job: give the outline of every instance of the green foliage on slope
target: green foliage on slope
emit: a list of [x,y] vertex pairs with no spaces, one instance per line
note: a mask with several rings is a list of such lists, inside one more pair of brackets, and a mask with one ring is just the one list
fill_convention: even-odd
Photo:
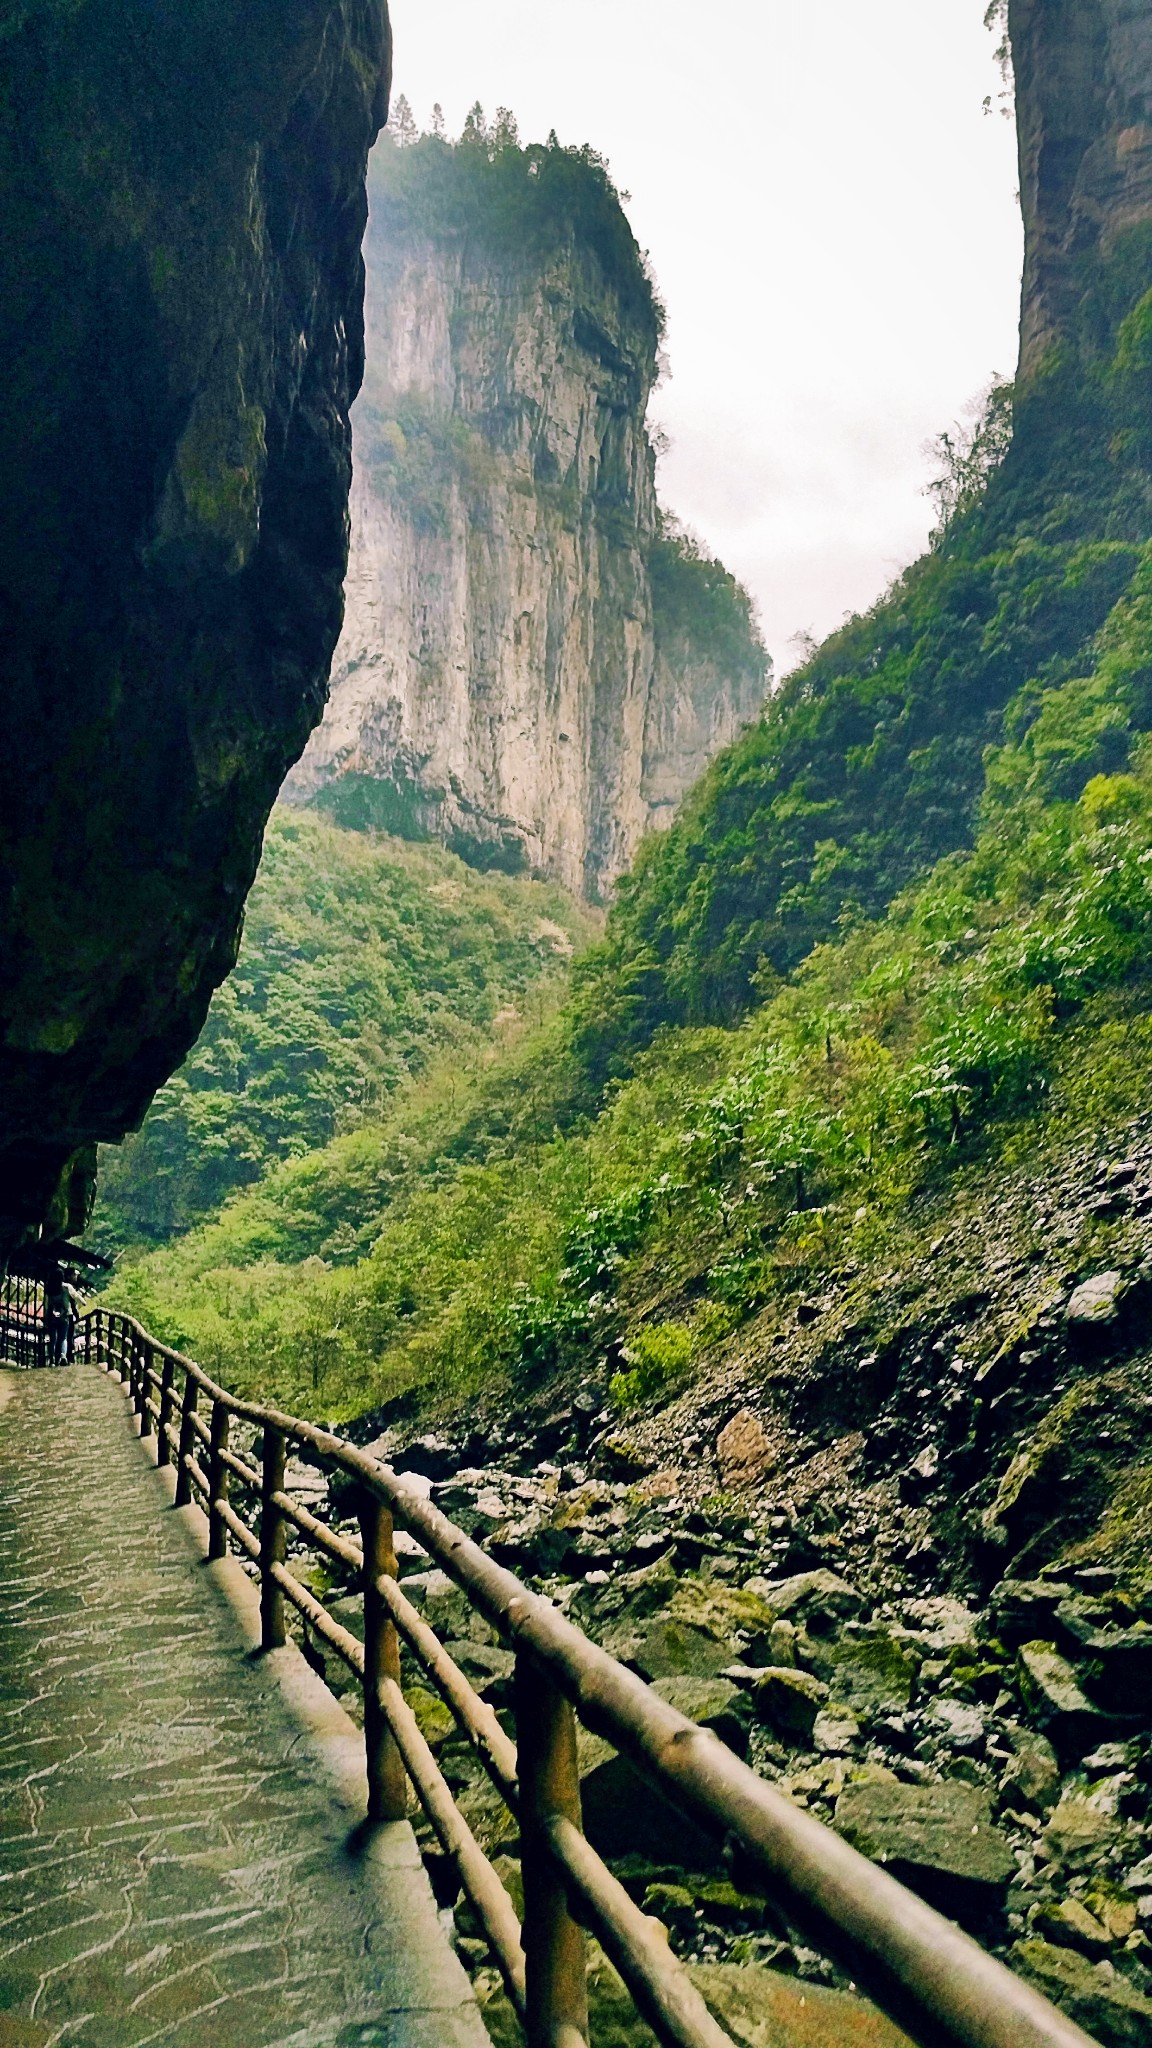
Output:
[[944,1200],[964,1168],[1030,1144],[1039,1156],[1057,1123],[1145,1099],[1152,1005],[1152,644],[1152,242],[1131,235],[1085,283],[1080,325],[1015,401],[1011,449],[1005,455],[1002,395],[972,438],[944,449],[940,529],[931,551],[871,613],[836,634],[775,697],[763,721],[712,765],[668,834],[647,844],[564,1009],[495,1066],[465,1074],[441,1066],[395,1094],[379,1122],[275,1173],[201,1230],[118,1281],[119,1296],[240,1384],[335,1414],[365,1408],[408,1387],[457,1400],[492,1382],[523,1386],[558,1370],[607,1371],[622,1406],[664,1392],[767,1303],[870,1260],[877,1269],[927,1193]]
[[656,646],[674,664],[678,659],[710,660],[721,675],[752,678],[762,691],[768,686],[768,662],[748,592],[720,561],[707,555],[701,544],[670,515],[664,514],[648,555]]
[[573,1115],[578,1079],[563,1018],[488,1072],[458,1079],[442,1071],[395,1101],[385,1121],[290,1165],[226,1208],[217,1222],[125,1274],[116,1289],[146,1319],[245,1387],[332,1414],[356,1412],[415,1384],[428,1400],[461,1397],[491,1384],[531,1385],[558,1369],[610,1369],[621,1405],[657,1395],[776,1295],[789,1296],[847,1257],[883,1259],[889,1234],[914,1200],[977,1158],[992,1159],[1030,1121],[1040,1148],[1052,1097],[1099,1080],[1098,1024],[1128,1018],[1114,1061],[1132,1064],[1138,1088],[1146,1061],[1152,930],[1152,763],[1144,749],[1129,773],[1092,777],[1076,801],[993,803],[974,852],[950,857],[878,921],[817,949],[789,985],[737,1027],[683,1027],[661,1033],[596,1118]]
[[99,1230],[106,1243],[158,1242],[186,1229],[281,1160],[306,1154],[378,1113],[395,1089],[439,1054],[487,1056],[528,1013],[535,1016],[561,986],[568,956],[592,929],[591,920],[558,887],[479,876],[448,853],[341,831],[311,814],[280,810],[270,822],[237,968],[213,1001],[203,1033],[184,1066],[160,1092],[139,1135],[102,1155]]
[[[596,1079],[621,1072],[662,1023],[735,1020],[831,933],[878,914],[914,876],[971,839],[987,749],[1006,738],[1005,710],[1026,692],[1015,719],[1026,723],[1046,691],[1096,672],[1096,637],[1136,574],[1152,521],[1152,296],[1146,293],[1152,249],[1144,229],[1130,234],[1086,284],[1078,328],[1015,402],[1010,446],[1008,396],[997,388],[973,435],[943,439],[937,500],[943,522],[934,546],[874,608],[833,635],[773,697],[762,722],[713,763],[666,836],[649,844],[622,886],[605,940],[581,969],[580,1042]],[[1080,762],[1081,785],[1096,768],[1119,765],[1126,732],[1152,725],[1152,695],[1133,684],[1102,752]]]

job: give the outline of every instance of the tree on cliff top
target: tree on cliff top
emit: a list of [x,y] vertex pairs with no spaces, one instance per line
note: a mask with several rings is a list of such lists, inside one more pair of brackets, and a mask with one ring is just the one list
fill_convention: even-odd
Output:
[[651,326],[658,341],[666,320],[645,256],[637,244],[605,159],[589,145],[561,145],[553,130],[546,143],[520,144],[517,119],[509,108],[499,107],[491,124],[478,100],[468,112],[461,136],[453,142],[435,127],[413,139],[386,129],[369,163],[369,190],[373,215],[396,240],[413,230],[438,237],[465,235],[507,256],[537,258],[540,250],[568,242],[591,248],[628,309]]

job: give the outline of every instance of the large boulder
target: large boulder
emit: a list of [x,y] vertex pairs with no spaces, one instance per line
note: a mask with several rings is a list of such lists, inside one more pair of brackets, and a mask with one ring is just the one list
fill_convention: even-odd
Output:
[[389,40],[384,0],[28,0],[5,19],[0,117],[0,347],[6,388],[0,420],[0,638],[5,726],[0,785],[0,1252],[40,1226],[82,1226],[95,1146],[133,1128],[199,1032],[213,990],[231,967],[269,807],[323,707],[329,663],[341,620],[350,462],[349,406],[361,379],[365,157],[386,111]]
[[926,1785],[867,1780],[848,1783],[837,1800],[833,1824],[861,1852],[886,1866],[893,1875],[952,1916],[977,1921],[1000,1903],[1017,1866],[1007,1841],[992,1823],[989,1796],[979,1787],[952,1779]]
[[1097,1964],[1070,1948],[1039,1939],[1018,1941],[1011,1953],[1011,1964],[1105,2048],[1146,2048],[1152,2037],[1152,2002],[1108,1963]]
[[1052,1407],[1020,1447],[1005,1472],[982,1524],[987,1539],[1016,1558],[1015,1579],[1059,1556],[1070,1543],[1092,1530],[1113,1496],[1119,1479],[1143,1450],[1152,1434],[1152,1408],[1128,1375],[1117,1373],[1076,1381]]

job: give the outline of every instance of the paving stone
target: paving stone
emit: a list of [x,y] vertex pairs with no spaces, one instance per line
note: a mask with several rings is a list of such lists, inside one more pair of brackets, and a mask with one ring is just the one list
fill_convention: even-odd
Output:
[[10,1397],[0,1405],[0,2040],[14,2048],[66,2041],[73,2048],[484,2048],[486,2034],[459,1967],[444,1946],[410,1829],[403,1825],[358,1843],[271,1671],[246,1655],[240,1628],[195,1558],[131,1434],[124,1396],[102,1373],[81,1364],[65,1372],[1,1375]]

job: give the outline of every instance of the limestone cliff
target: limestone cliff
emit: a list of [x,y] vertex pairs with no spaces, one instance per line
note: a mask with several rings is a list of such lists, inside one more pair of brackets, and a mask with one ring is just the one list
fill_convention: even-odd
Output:
[[385,138],[373,161],[367,264],[368,377],[356,417],[356,463],[345,628],[334,664],[331,707],[286,792],[297,802],[318,795],[341,818],[433,834],[480,863],[545,871],[592,898],[603,896],[652,822],[663,820],[713,752],[761,708],[766,665],[743,594],[725,573],[661,530],[645,416],[657,366],[659,310],[613,187],[591,152],[489,146],[476,134],[454,147],[432,136],[402,150]]
[[1152,222],[1152,7],[1147,0],[1009,0],[1008,17],[1016,84],[1022,203],[1026,242],[1021,335],[1021,371],[1027,378],[1069,330],[1097,278],[1097,259],[1111,257],[1124,234]]
[[384,0],[21,0],[0,26],[0,351],[6,387],[0,426],[0,633],[5,725],[0,775],[0,1248],[48,1214],[67,1222],[69,1161],[131,1127],[197,1035],[213,988],[230,968],[268,808],[318,715],[341,614],[350,459],[348,409],[362,372],[362,240],[365,157],[387,107],[388,31]]

